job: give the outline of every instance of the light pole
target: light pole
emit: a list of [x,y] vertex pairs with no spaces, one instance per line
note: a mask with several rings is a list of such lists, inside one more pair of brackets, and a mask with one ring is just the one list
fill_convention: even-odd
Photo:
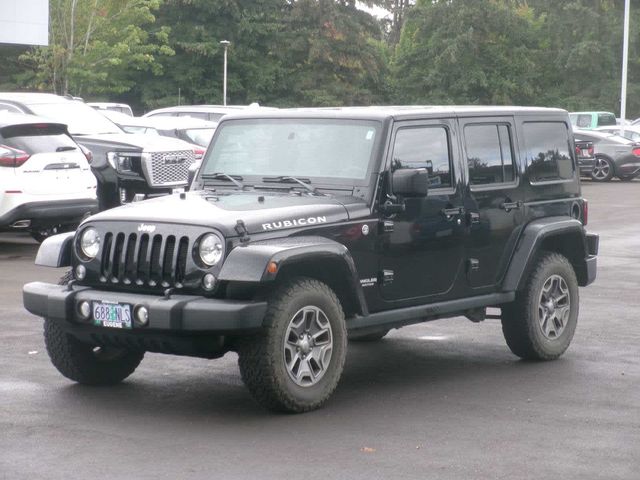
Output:
[[229,46],[231,42],[227,40],[223,40],[219,42],[224,48],[224,55],[223,78],[223,105],[226,106],[227,104],[227,51]]

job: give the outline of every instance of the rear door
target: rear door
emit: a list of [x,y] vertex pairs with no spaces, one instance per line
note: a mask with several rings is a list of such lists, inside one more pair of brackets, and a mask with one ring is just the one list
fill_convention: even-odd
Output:
[[21,185],[21,189],[24,193],[33,195],[74,194],[84,193],[95,188],[95,181],[86,158],[80,148],[66,132],[63,126],[55,124],[33,124],[4,127],[0,132],[0,143],[28,154],[29,158],[15,170],[17,183]]
[[465,201],[466,221],[468,232],[465,248],[466,263],[465,268],[468,284],[474,294],[491,293],[504,274],[511,254],[515,246],[523,216],[522,212],[524,197],[519,183],[515,128],[513,117],[506,116],[480,119],[476,118],[459,119],[460,128],[467,173],[467,193]]

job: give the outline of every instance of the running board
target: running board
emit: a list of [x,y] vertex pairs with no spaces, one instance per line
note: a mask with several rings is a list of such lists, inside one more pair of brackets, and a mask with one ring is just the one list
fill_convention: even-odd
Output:
[[394,328],[441,318],[455,314],[464,315],[465,311],[476,308],[494,306],[515,301],[515,292],[490,294],[410,307],[373,313],[366,316],[356,316],[346,321],[348,330],[356,330],[374,327]]

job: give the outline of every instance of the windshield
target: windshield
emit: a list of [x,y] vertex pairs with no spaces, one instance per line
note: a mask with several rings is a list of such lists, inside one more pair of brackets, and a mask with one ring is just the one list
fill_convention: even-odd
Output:
[[254,176],[263,177],[286,176],[309,178],[364,180],[368,174],[374,149],[380,126],[379,122],[329,119],[262,119],[258,120],[235,120],[222,123],[218,128],[219,132],[209,150],[202,169],[203,174],[222,172],[226,174],[247,177]]
[[43,104],[32,104],[28,107],[36,114],[67,125],[69,133],[73,135],[84,135],[114,133],[123,133],[121,129],[108,119],[93,108],[85,104],[78,101],[71,101],[63,103]]

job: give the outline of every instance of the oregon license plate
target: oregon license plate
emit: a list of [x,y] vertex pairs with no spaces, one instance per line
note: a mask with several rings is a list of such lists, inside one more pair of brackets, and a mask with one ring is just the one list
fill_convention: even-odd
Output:
[[131,305],[127,304],[104,302],[95,301],[92,306],[93,314],[93,319],[94,325],[112,328],[130,329],[132,328]]

